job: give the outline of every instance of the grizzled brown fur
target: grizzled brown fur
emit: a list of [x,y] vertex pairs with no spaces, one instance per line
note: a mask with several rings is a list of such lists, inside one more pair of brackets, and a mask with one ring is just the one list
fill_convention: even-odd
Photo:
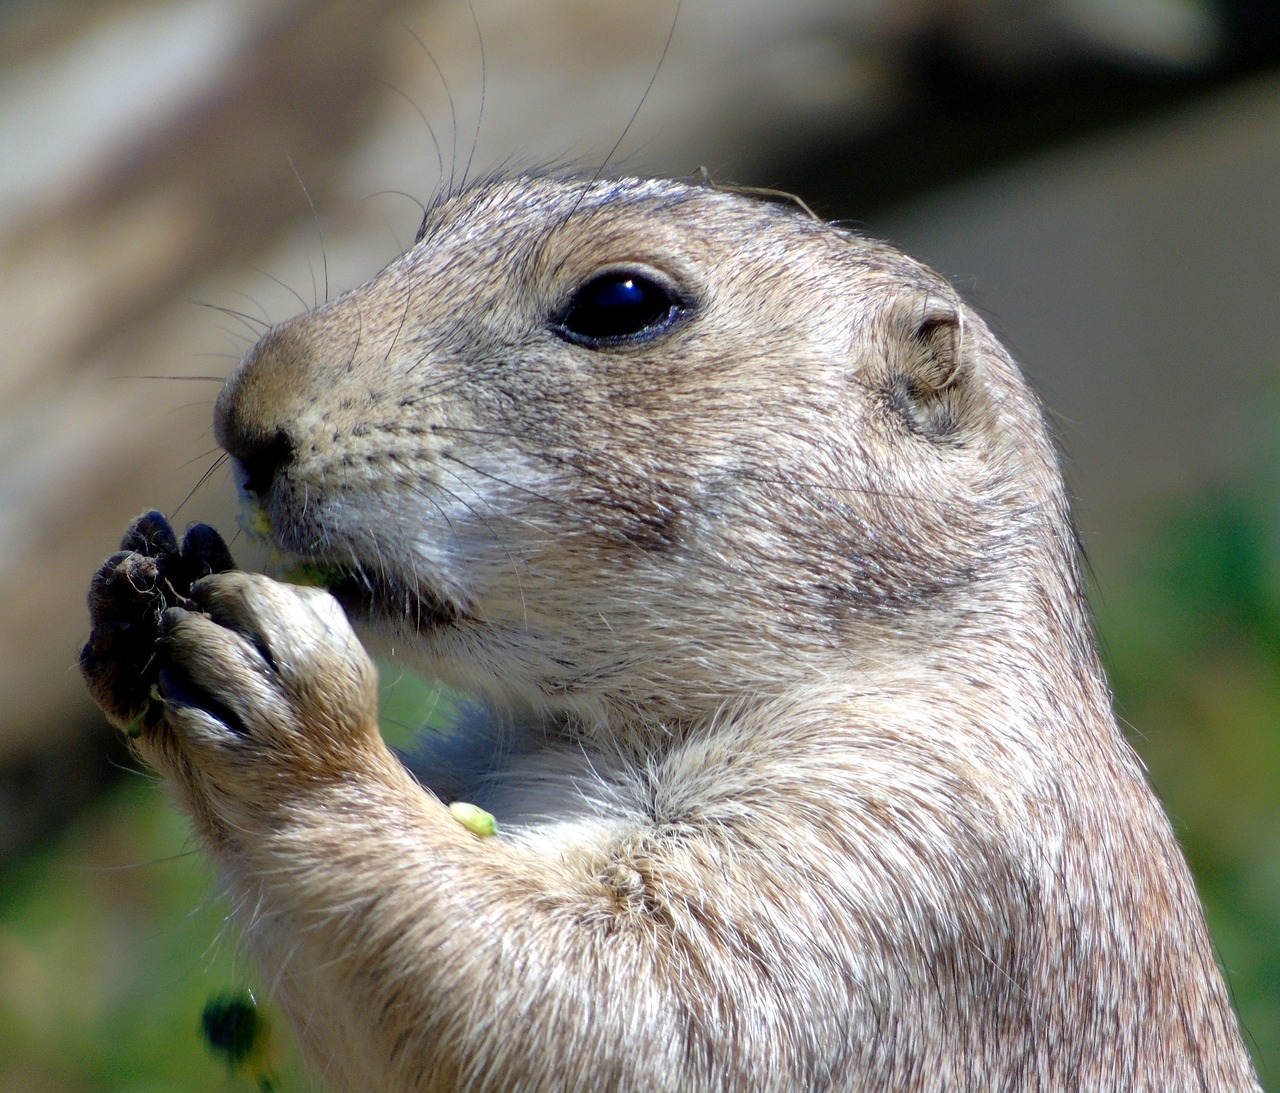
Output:
[[[1188,869],[1138,762],[1118,731],[1093,643],[1062,482],[1038,406],[1005,352],[944,280],[899,253],[771,204],[680,182],[511,178],[445,197],[427,215],[418,245],[359,289],[267,333],[220,396],[216,428],[282,549],[322,567],[347,610],[427,671],[484,697],[489,719],[429,745],[416,764],[433,790],[421,788],[377,733],[374,670],[333,597],[226,568],[204,531],[194,548],[213,576],[189,565],[160,607],[145,586],[177,543],[140,542],[98,575],[86,671],[96,697],[174,787],[220,867],[243,928],[321,1081],[339,1090],[1256,1090]],[[640,329],[583,335],[585,287],[633,278],[669,304]],[[480,840],[444,807],[455,796],[495,812],[501,834]]]

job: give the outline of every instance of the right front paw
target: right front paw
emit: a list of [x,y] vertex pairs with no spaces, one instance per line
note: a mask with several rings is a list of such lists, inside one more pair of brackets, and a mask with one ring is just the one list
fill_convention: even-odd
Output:
[[151,696],[160,671],[155,652],[161,616],[168,607],[188,605],[191,584],[200,577],[233,568],[233,561],[224,541],[210,526],[197,524],[188,529],[180,545],[168,521],[156,511],[138,516],[124,536],[120,551],[107,560],[94,576],[88,595],[92,632],[80,656],[80,669],[92,697],[113,724],[134,736],[157,726],[163,715],[161,704]]

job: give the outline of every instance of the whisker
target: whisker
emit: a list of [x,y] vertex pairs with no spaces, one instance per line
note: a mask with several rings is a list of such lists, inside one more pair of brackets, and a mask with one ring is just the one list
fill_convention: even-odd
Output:
[[463,171],[462,186],[466,186],[479,142],[486,104],[487,80],[487,64],[483,36],[474,4],[468,0],[468,6],[475,28],[480,57],[481,74],[480,101],[471,148]]
[[[266,278],[284,290],[298,301],[304,312],[309,312],[315,309],[315,304],[309,305],[306,300],[294,287],[278,277],[261,268],[254,267],[253,272]],[[269,320],[265,324],[268,329],[273,325]]]
[[[324,291],[323,301],[327,303],[329,299],[329,275],[327,261],[327,251],[320,219],[317,208],[310,192],[303,180],[291,157],[285,156],[311,211],[313,222],[319,242],[321,251]],[[316,294],[313,281],[313,296]]]
[[201,475],[188,493],[175,509],[173,515],[176,517],[196,493],[200,489],[210,480],[215,473],[226,465],[230,457],[226,452],[221,452],[206,471]]
[[526,495],[551,506],[567,511],[577,511],[577,506],[562,500],[554,499],[531,488],[501,477],[469,463],[457,456],[447,452],[441,452],[441,458],[451,460],[471,472],[496,483],[504,487]]
[[216,457],[213,465],[204,472],[197,483],[197,487],[218,468],[219,464],[225,462],[228,457],[227,453],[216,447],[190,458],[181,465],[185,468],[212,456]]
[[[393,336],[383,357],[384,364],[388,362],[392,351],[399,343],[400,336],[409,317],[414,288],[414,279],[410,278],[405,294],[405,304]],[[413,367],[417,367],[423,358],[419,358]]]
[[[504,540],[483,514],[474,505],[463,499],[458,493],[436,486],[454,500],[476,518],[490,533],[494,541],[498,543],[506,556],[519,590],[523,614],[527,625],[528,612],[520,566]],[[460,542],[458,535],[447,515],[437,501],[431,497],[425,488],[420,488],[415,492],[432,503],[445,519],[456,542]],[[462,481],[457,472],[449,470],[455,477]]]
[[209,382],[223,384],[226,380],[226,376],[180,375],[135,374],[116,377],[123,380],[172,381],[186,381]]
[[[449,105],[451,134],[450,170],[446,193],[453,194],[455,190],[458,136],[458,126],[456,104],[449,83],[437,58],[419,35],[410,28],[406,28],[410,35],[428,57],[439,79]],[[443,182],[443,167],[441,167],[441,182]],[[422,238],[421,228],[418,238]]]
[[261,318],[224,305],[220,305],[205,301],[191,301],[197,305],[238,321],[255,337],[272,326],[271,322],[264,317]]
[[616,140],[589,180],[582,186],[576,199],[561,221],[562,224],[566,223],[574,216],[589,192],[605,173],[617,152],[634,125],[654,86],[671,47],[682,6],[682,0],[677,0],[675,9],[661,53],[642,94],[633,112]]
[[[424,110],[416,101],[400,88],[385,81],[379,81],[385,87],[403,99],[419,117],[428,132],[437,162],[437,180],[443,180],[444,172],[442,148],[434,128]],[[400,191],[382,191],[386,193],[397,193],[409,198],[419,204],[424,219],[427,211],[427,205],[411,195]],[[414,35],[419,45],[426,49],[425,45]]]

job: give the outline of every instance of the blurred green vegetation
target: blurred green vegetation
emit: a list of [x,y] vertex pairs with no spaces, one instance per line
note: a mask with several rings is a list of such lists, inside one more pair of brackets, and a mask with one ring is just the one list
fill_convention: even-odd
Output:
[[[1122,714],[1178,829],[1201,887],[1213,932],[1266,1087],[1280,1090],[1280,714],[1280,444],[1263,457],[1254,479],[1189,503],[1133,547],[1125,578],[1101,589],[1096,599],[1103,645]],[[0,1092],[43,1093],[251,1090],[251,1078],[232,1076],[204,1047],[197,1029],[206,999],[230,987],[257,986],[256,974],[240,957],[207,866],[188,839],[185,824],[150,777],[131,774],[59,839],[21,867],[0,875]],[[384,726],[393,743],[406,742],[413,727],[450,720],[455,704],[412,679],[384,669]],[[283,1042],[275,1062],[284,1092],[312,1089]]]
[[1265,1087],[1280,1090],[1280,446],[1273,435],[1252,479],[1228,485],[1197,499],[1132,547],[1124,583],[1095,595],[1100,635],[1120,713],[1177,830],[1199,884],[1212,932]]
[[[0,875],[0,1093],[182,1093],[222,1089],[231,1093],[258,1089],[252,1074],[234,1075],[207,1050],[199,1029],[205,1002],[229,989],[255,988],[261,980],[240,953],[209,866],[189,837],[188,827],[152,776],[132,773],[58,839],[20,867]],[[393,745],[409,742],[412,728],[449,723],[457,707],[450,697],[412,677],[384,667],[381,699],[384,733]],[[314,1088],[302,1073],[280,1019],[274,1019],[272,1070],[282,1093],[297,1093]]]
[[0,879],[0,1090],[10,1093],[191,1091],[240,1088],[206,1051],[196,1032],[205,997],[251,974],[237,956],[235,942],[225,926],[225,907],[215,895],[208,867],[188,840],[187,827],[150,776],[129,777],[45,851]]

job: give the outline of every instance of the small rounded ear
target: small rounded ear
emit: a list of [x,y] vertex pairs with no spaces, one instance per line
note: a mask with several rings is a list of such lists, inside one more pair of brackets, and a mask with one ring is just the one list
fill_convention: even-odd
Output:
[[917,397],[926,397],[946,390],[957,384],[962,372],[961,349],[963,319],[959,310],[945,301],[929,300],[908,337],[907,354],[910,367],[909,378]]
[[889,398],[914,432],[937,438],[953,432],[957,424],[958,396],[963,387],[966,368],[963,352],[964,317],[958,301],[938,293],[913,294],[894,303],[891,316],[889,367],[887,377]]

